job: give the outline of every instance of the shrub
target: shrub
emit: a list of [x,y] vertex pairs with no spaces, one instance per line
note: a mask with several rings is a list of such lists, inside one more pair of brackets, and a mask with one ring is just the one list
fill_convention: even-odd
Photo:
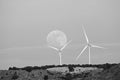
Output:
[[17,79],[19,77],[16,72],[15,72],[13,76],[12,75],[12,79]]
[[48,75],[45,75],[44,78],[44,80],[48,80]]

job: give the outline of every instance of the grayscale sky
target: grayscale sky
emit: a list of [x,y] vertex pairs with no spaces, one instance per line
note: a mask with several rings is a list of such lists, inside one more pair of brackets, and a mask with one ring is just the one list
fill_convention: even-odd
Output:
[[0,0],[0,69],[6,69],[11,66],[21,67],[28,66],[37,66],[53,64],[59,64],[59,58],[58,53],[54,50],[47,47],[46,37],[47,35],[50,31],[58,29],[62,31],[67,34],[68,41],[72,39],[72,43],[65,48],[63,52],[62,57],[63,64],[84,64],[88,63],[88,51],[86,50],[81,56],[78,61],[75,61],[75,59],[80,52],[83,48],[86,42],[85,39],[82,29],[82,24],[84,24],[87,34],[91,43],[108,48],[106,49],[98,49],[92,48],[91,51],[91,62],[94,64],[105,63],[107,62],[112,63],[116,63],[120,62],[120,0]]

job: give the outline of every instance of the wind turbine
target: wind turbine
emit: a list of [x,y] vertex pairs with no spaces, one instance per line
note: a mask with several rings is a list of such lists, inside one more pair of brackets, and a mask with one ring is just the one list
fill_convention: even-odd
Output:
[[47,46],[55,50],[59,53],[59,60],[60,58],[59,62],[60,60],[60,65],[62,65],[62,58],[61,60],[62,56],[62,52],[65,47],[71,42],[71,40],[67,42],[67,38],[64,32],[63,32],[59,30],[54,30],[50,32],[47,37],[47,41],[49,45]]
[[87,44],[83,49],[79,55],[77,56],[76,60],[78,60],[78,59],[84,51],[88,48],[89,57],[89,64],[91,64],[91,60],[90,59],[91,59],[90,50],[92,47],[99,48],[103,48],[103,47],[95,45],[90,43],[85,30],[84,26],[82,25],[83,30]]
[[67,42],[63,47],[59,48],[54,47],[49,45],[47,46],[49,47],[57,51],[58,51],[59,55],[59,60],[60,58],[59,62],[60,60],[60,65],[62,65],[62,53],[63,49],[73,40],[71,40]]

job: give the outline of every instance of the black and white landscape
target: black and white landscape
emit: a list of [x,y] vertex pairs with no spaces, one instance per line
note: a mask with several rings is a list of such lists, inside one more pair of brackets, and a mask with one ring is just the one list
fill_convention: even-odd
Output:
[[119,38],[120,30],[120,0],[0,0],[0,80],[119,80],[120,72],[120,36]]
[[11,67],[10,66],[9,70],[0,70],[0,80],[119,80],[120,78],[120,64],[111,64],[105,63],[107,64],[91,65],[86,64],[82,65],[71,65],[73,64],[69,65],[55,65],[57,66],[53,65],[48,65],[39,67],[37,66],[31,67],[33,66],[28,66],[23,68]]

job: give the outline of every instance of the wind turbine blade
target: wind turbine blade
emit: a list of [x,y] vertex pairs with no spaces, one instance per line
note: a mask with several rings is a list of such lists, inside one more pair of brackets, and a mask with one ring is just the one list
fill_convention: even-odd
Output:
[[87,43],[89,43],[89,42],[85,29],[83,25],[82,26],[83,30]]
[[72,40],[68,41],[61,49],[61,51],[69,44],[70,44]]
[[95,45],[92,45],[92,47],[101,48],[106,49],[103,47]]
[[47,46],[55,50],[59,51],[60,50],[52,46]]
[[78,59],[85,50],[87,47],[86,45],[81,52],[77,57],[76,60],[78,60]]

